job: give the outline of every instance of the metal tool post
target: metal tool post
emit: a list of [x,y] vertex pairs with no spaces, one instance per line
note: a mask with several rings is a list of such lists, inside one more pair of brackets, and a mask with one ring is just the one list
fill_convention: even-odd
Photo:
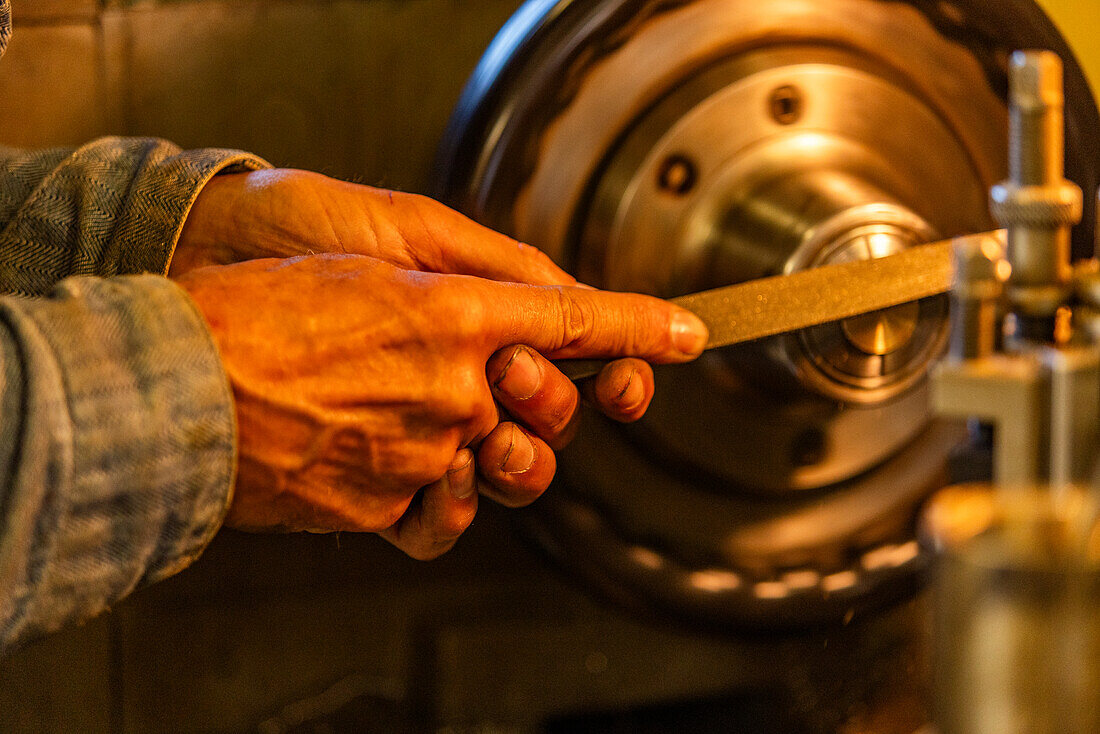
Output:
[[1095,473],[1100,446],[1100,336],[1097,327],[1097,263],[1070,264],[1070,229],[1082,219],[1081,189],[1064,179],[1062,63],[1054,53],[1016,52],[1010,61],[1010,180],[992,188],[992,213],[1008,231],[1006,249],[995,240],[961,242],[956,252],[957,284],[952,296],[955,313],[950,355],[933,376],[933,399],[939,413],[983,423],[994,438],[994,484],[951,488],[934,498],[925,516],[929,535],[941,552],[936,591],[936,724],[943,734],[986,732],[1100,732],[1100,527],[1097,523],[1100,491]]

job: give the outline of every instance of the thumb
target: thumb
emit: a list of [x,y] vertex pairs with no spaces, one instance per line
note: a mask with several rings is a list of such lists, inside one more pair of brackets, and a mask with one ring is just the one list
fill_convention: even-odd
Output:
[[704,349],[708,339],[707,328],[700,319],[690,312],[664,300],[637,294],[617,293],[578,287],[533,286],[497,283],[492,288],[500,292],[491,304],[491,327],[498,349],[514,344],[525,344],[551,358],[604,358],[637,357],[656,363],[684,362],[696,358]]

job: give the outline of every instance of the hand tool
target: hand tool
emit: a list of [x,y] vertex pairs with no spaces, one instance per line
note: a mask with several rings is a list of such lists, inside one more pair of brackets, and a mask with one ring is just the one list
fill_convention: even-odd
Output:
[[[708,327],[710,333],[706,350],[755,340],[885,309],[947,292],[953,283],[952,251],[954,239],[913,247],[886,257],[835,264],[750,281],[671,299],[673,303],[695,313]],[[596,375],[609,360],[574,360],[564,359],[553,363],[574,382]],[[1004,239],[1004,230],[966,236],[976,240],[993,237]]]

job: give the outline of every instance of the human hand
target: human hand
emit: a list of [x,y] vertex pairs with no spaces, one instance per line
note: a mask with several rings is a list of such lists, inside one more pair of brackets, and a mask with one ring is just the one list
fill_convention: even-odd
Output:
[[[329,252],[370,256],[404,269],[436,273],[469,275],[499,281],[551,286],[576,286],[576,280],[540,251],[487,228],[430,198],[348,183],[305,170],[277,169],[217,176],[207,183],[189,214],[171,263],[169,276],[177,279],[195,268],[265,258],[282,258]],[[639,360],[620,360],[607,366],[598,378],[585,382],[585,396],[605,414],[619,421],[635,421],[643,415],[654,393],[651,366]],[[576,415],[576,389],[538,355],[526,350],[512,372],[511,383],[534,370],[548,382],[544,388],[554,399],[536,395],[508,407],[529,418],[528,425],[542,425]],[[517,353],[513,349],[494,362],[498,381]],[[569,436],[573,422],[553,433],[556,440]],[[535,414],[540,410],[565,411],[560,417]]]
[[171,262],[169,276],[176,278],[195,268],[266,258],[285,258],[308,254],[335,253],[366,255],[409,270],[470,275],[494,280],[541,285],[574,285],[576,281],[539,250],[484,227],[444,205],[425,196],[385,190],[341,181],[313,172],[291,169],[274,169],[216,176],[206,184],[188,215]]
[[[347,183],[305,171],[273,170],[217,176],[206,185],[189,215],[171,264],[170,277],[181,278],[195,268],[269,257],[285,257],[322,252],[338,252],[369,256],[407,270],[469,275],[492,280],[550,286],[572,286],[576,281],[538,250],[483,227],[432,199]],[[535,350],[511,345],[489,360],[487,375],[495,396],[519,425],[557,450],[575,433],[580,400],[575,386]],[[653,376],[649,364],[635,358],[611,362],[598,377],[585,383],[585,396],[602,412],[618,421],[632,421],[642,417],[653,395]],[[476,481],[476,473],[460,461],[466,456],[459,456],[453,472],[441,480],[465,487]],[[435,513],[443,504],[433,500],[440,492],[426,490],[420,515]],[[508,504],[518,504],[514,498],[494,491],[489,483],[484,492]],[[388,535],[406,532],[418,515],[414,514]],[[518,433],[515,438],[521,445],[528,434]]]
[[[554,449],[570,438],[577,410],[576,389],[546,360],[554,358],[603,358],[626,355],[657,363],[686,361],[698,355],[706,339],[705,327],[687,312],[658,299],[565,286],[534,286],[408,270],[364,256],[323,255],[285,260],[260,260],[190,271],[177,280],[191,294],[212,329],[235,394],[239,429],[239,474],[227,524],[244,529],[376,531],[414,557],[431,558],[449,549],[473,519],[479,491],[509,506],[527,505],[546,489],[555,471]],[[600,375],[631,399],[653,394],[639,361],[618,362],[639,367]],[[645,408],[617,403],[625,417]],[[501,421],[496,400],[515,418]]]

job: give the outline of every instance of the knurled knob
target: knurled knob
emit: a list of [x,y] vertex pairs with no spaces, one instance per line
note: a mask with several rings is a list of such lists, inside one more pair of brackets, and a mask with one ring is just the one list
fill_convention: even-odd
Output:
[[1083,195],[1080,187],[1068,180],[1059,185],[1047,186],[1020,186],[1010,182],[1004,182],[993,187],[990,198],[991,213],[996,221],[1003,227],[1023,226],[1028,227],[1051,227],[1074,226],[1081,221],[1083,214]]

